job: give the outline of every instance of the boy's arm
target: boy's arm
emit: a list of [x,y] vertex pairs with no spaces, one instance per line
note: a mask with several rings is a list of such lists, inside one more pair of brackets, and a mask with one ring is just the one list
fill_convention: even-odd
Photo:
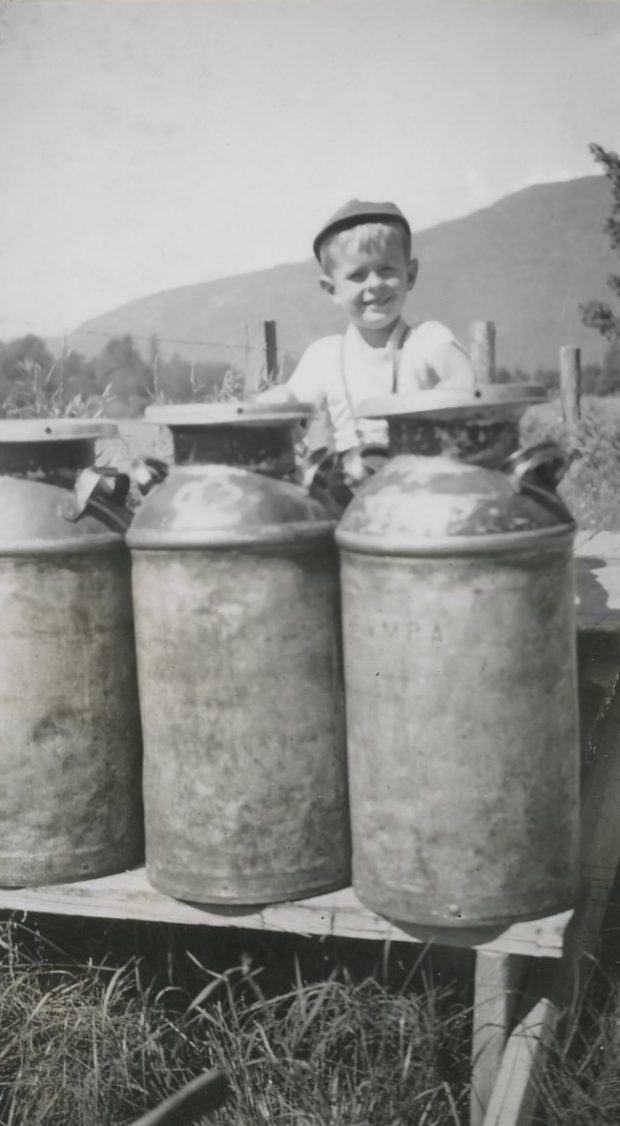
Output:
[[447,327],[439,322],[429,321],[416,326],[412,331],[403,348],[399,383],[403,391],[429,390],[438,386],[472,391],[475,386],[475,377],[468,354]]
[[263,403],[308,403],[318,408],[322,406],[324,398],[323,373],[323,365],[318,354],[317,344],[308,346],[287,383],[275,385],[257,396],[257,401]]
[[287,383],[275,385],[257,395],[255,401],[259,403],[271,404],[270,403],[276,404],[295,403],[299,401],[288,385]]
[[475,383],[475,375],[468,355],[455,339],[445,342],[440,348],[434,364],[436,374],[440,383],[444,387],[457,388],[467,390],[473,390]]
[[[413,362],[413,369],[420,374],[415,380],[419,389],[431,389],[439,384],[443,387],[471,390],[475,387],[475,377],[468,354],[448,328],[440,322],[429,321],[421,324],[411,335],[411,350],[409,363]],[[408,342],[406,342],[403,353],[403,362],[406,370],[407,364]]]

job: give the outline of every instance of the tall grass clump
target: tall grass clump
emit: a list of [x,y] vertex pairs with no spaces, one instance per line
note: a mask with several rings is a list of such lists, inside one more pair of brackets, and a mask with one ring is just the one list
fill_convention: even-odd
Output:
[[620,529],[620,397],[583,396],[581,402],[581,417],[576,434],[569,436],[564,427],[559,399],[530,408],[526,413],[521,424],[522,445],[530,445],[547,440],[557,441],[567,452],[571,462],[558,490],[582,529],[615,531]]
[[0,1051],[0,1120],[4,1126],[104,1126],[131,1120],[144,1110],[148,1098],[155,1102],[184,1081],[187,1070],[185,1041],[165,1013],[162,995],[151,981],[145,981],[138,960],[130,959],[119,966],[92,959],[78,965],[62,950],[10,922],[3,929],[0,943],[3,953],[0,981],[0,1026],[3,1030]]
[[538,1123],[542,1126],[617,1126],[620,1119],[620,980],[600,975],[590,992],[583,1012],[573,1019],[569,1013],[567,1033],[554,1042],[544,1071],[539,1079],[540,1099]]
[[[128,956],[108,942],[106,953],[95,953],[101,944],[88,941],[92,954],[84,960],[84,948],[69,950],[12,919],[0,925],[0,1122],[9,1126],[125,1126],[206,1068],[223,1069],[233,1089],[230,1102],[209,1120],[215,1126],[448,1126],[465,1126],[468,1094],[470,1014],[449,988],[431,983],[412,988],[410,972],[397,988],[369,975],[355,976],[339,963],[318,980],[306,980],[302,957],[290,957],[290,974],[281,965],[274,978],[255,964],[253,954],[244,953],[234,965],[222,968],[223,950],[197,952],[189,948]],[[280,988],[283,975],[289,978],[287,989]]]
[[0,417],[18,419],[55,418],[99,418],[105,415],[112,401],[112,390],[109,384],[101,393],[90,395],[78,393],[72,395],[67,393],[62,376],[54,363],[46,372],[38,362],[27,359],[20,362],[22,378],[15,381],[9,394],[0,405]]

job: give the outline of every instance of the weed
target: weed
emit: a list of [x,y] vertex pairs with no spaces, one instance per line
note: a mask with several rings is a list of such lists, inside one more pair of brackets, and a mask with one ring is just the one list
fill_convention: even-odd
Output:
[[63,381],[59,378],[55,363],[46,372],[39,363],[30,359],[21,360],[19,367],[23,373],[24,378],[14,382],[10,393],[0,407],[0,417],[28,419],[45,417],[56,418],[60,417],[71,418],[100,417],[105,414],[113,399],[112,390],[110,384],[99,394],[87,396],[79,393],[67,398]]

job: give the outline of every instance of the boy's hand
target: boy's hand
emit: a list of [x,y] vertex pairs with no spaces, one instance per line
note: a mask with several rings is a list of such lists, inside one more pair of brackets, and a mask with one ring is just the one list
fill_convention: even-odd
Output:
[[342,463],[343,473],[346,484],[352,487],[363,482],[369,474],[369,471],[363,462],[359,448],[354,447],[346,452],[343,456]]
[[271,403],[276,404],[296,403],[297,401],[294,395],[285,384],[278,384],[256,395],[254,401],[260,404],[267,404]]

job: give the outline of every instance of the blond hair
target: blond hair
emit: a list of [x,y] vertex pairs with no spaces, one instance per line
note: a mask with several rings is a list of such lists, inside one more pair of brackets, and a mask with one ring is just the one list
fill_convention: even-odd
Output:
[[411,236],[401,223],[383,220],[376,222],[363,222],[328,235],[321,245],[319,253],[320,264],[325,272],[329,273],[334,264],[334,259],[338,251],[344,250],[365,251],[380,251],[396,243],[402,248],[406,260],[409,261],[411,254]]

